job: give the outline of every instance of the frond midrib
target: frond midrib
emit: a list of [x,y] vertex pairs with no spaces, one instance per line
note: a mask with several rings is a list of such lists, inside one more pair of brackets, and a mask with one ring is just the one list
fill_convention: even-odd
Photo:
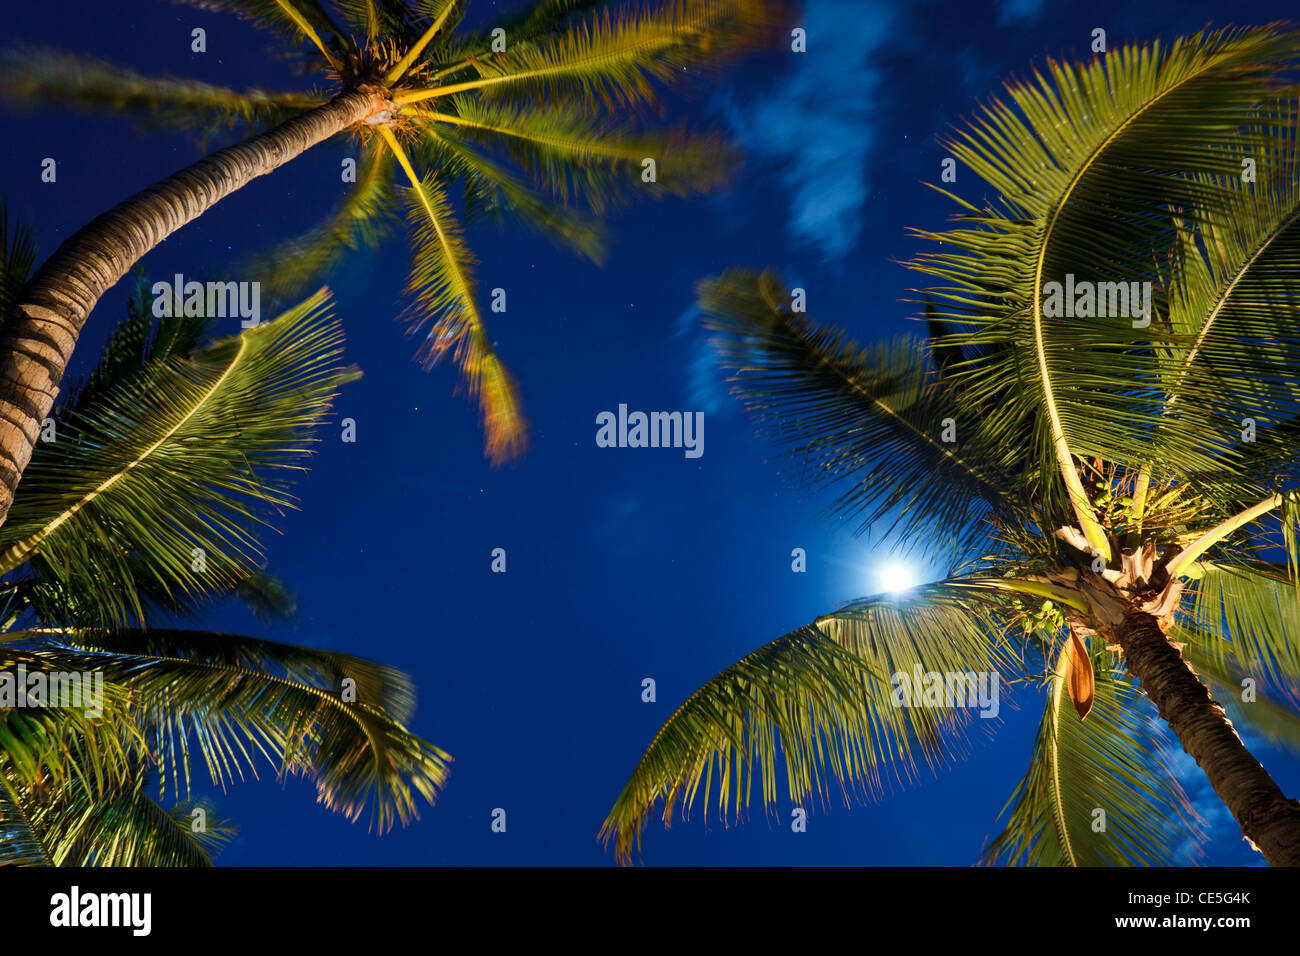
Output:
[[1093,545],[1108,559],[1110,549],[1104,533],[1092,512],[1074,464],[1073,455],[1065,438],[1059,411],[1056,402],[1044,344],[1041,289],[1047,251],[1057,224],[1073,191],[1111,143],[1139,118],[1160,103],[1164,98],[1218,64],[1216,56],[1198,70],[1174,84],[1129,114],[1082,162],[1055,205],[1038,247],[1031,296],[1036,357],[1058,463],[1072,503],[1085,533]]
[[132,470],[144,462],[177,433],[217,392],[233,372],[247,351],[248,335],[240,335],[239,348],[229,365],[212,385],[180,420],[164,433],[157,441],[124,467],[110,476],[44,526],[25,539],[16,543],[0,556],[0,574],[7,573],[17,567],[38,548],[42,540],[75,515],[95,498],[106,491]]

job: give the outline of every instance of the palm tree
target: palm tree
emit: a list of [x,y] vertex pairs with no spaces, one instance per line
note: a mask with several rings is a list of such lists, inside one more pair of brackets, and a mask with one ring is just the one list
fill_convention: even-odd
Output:
[[[929,333],[861,347],[796,312],[777,277],[734,271],[701,285],[701,306],[745,404],[813,487],[838,486],[835,512],[881,523],[910,546],[950,550],[949,575],[910,592],[859,599],[759,649],[708,681],[665,722],[614,805],[601,834],[626,861],[660,800],[664,822],[699,799],[729,821],[744,815],[756,777],[770,808],[782,769],[795,804],[838,791],[848,802],[914,780],[920,760],[934,769],[964,751],[974,715],[928,675],[995,675],[1040,687],[1046,705],[1027,771],[984,854],[987,861],[1063,865],[1167,863],[1196,823],[1153,735],[1164,721],[1268,863],[1300,865],[1300,803],[1287,798],[1234,731],[1233,721],[1295,748],[1300,742],[1300,596],[1296,585],[1300,335],[1300,105],[1282,79],[1300,51],[1300,35],[1269,28],[1202,33],[1173,43],[1120,48],[1084,64],[1055,63],[1007,91],[946,146],[994,197],[979,206],[952,196],[964,209],[953,229],[916,234],[940,244],[909,265],[939,284],[923,291]],[[1122,314],[1118,283],[1151,283],[1152,308]],[[1078,295],[1060,312],[1053,301],[1073,281]],[[917,676],[933,696],[908,707]]]
[[[187,80],[150,78],[103,63],[44,50],[13,51],[0,69],[0,94],[19,103],[121,109],[144,114],[168,128],[192,126],[209,135],[230,127],[271,128],[212,154],[123,201],[76,232],[38,269],[0,329],[0,523],[4,518],[81,329],[96,301],[155,245],[234,191],[324,141],[353,139],[358,156],[356,186],[315,231],[276,253],[277,291],[300,287],[353,248],[378,241],[399,197],[409,220],[414,261],[407,287],[411,330],[424,334],[419,356],[427,363],[452,355],[467,389],[481,404],[488,457],[499,463],[522,452],[526,430],[514,384],[496,354],[476,300],[470,255],[453,207],[452,186],[461,182],[470,211],[509,211],[592,257],[599,257],[602,236],[575,201],[598,213],[628,195],[685,194],[714,184],[726,153],[714,139],[677,130],[644,132],[643,113],[657,103],[657,87],[705,72],[758,36],[768,14],[762,0],[669,0],[653,10],[585,13],[595,0],[544,0],[520,16],[463,37],[454,33],[465,8],[460,0],[182,0],[202,9],[229,11],[275,33],[284,54],[321,79],[322,91],[244,92]],[[642,180],[646,159],[657,163],[653,186]]]
[[[201,758],[215,786],[223,788],[268,759],[280,777],[303,776],[314,781],[320,803],[353,819],[366,811],[380,832],[417,816],[419,801],[433,802],[447,775],[449,756],[406,730],[415,705],[412,684],[402,673],[345,654],[180,627],[212,599],[237,594],[264,612],[284,611],[290,602],[263,570],[258,533],[293,500],[289,490],[339,387],[358,374],[341,363],[342,335],[323,290],[271,322],[201,346],[205,320],[177,316],[154,325],[145,283],[92,374],[77,385],[48,422],[0,540],[0,864],[111,865],[206,865],[233,830],[215,814],[195,824],[210,809],[191,798],[192,763]],[[32,242],[19,230],[11,239],[0,208],[0,305],[8,305],[34,260]],[[37,675],[78,675],[82,697],[36,700],[46,706],[19,706],[17,691]]]

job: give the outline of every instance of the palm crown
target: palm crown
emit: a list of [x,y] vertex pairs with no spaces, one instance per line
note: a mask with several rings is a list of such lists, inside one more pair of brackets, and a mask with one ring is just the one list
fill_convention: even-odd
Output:
[[[188,125],[208,136],[230,128],[268,126],[317,112],[349,94],[355,101],[323,134],[353,141],[357,179],[340,205],[308,233],[251,259],[239,274],[261,275],[268,289],[285,298],[296,296],[353,250],[382,241],[396,214],[407,219],[413,256],[405,317],[422,338],[418,356],[427,363],[452,356],[470,393],[478,397],[485,427],[487,456],[496,463],[516,456],[525,445],[526,427],[515,385],[498,357],[475,292],[473,257],[466,244],[453,198],[458,186],[466,214],[477,216],[508,212],[565,245],[599,261],[605,239],[594,216],[631,197],[689,193],[713,185],[726,167],[727,151],[715,137],[646,127],[646,112],[658,106],[657,87],[699,75],[756,37],[769,14],[757,0],[673,0],[654,8],[588,12],[598,0],[545,0],[515,17],[464,35],[456,32],[466,5],[457,0],[180,0],[202,9],[231,12],[277,34],[283,52],[330,92],[236,90],[188,80],[154,79],[109,64],[42,50],[13,51],[2,72],[4,95],[21,103],[63,103],[99,110],[108,107],[139,113],[171,129]],[[310,144],[281,137],[275,147],[289,156]],[[240,179],[240,170],[222,170],[222,178]]]
[[[1266,28],[1202,33],[1173,43],[1118,49],[1085,64],[1053,63],[1027,82],[1012,84],[948,145],[963,168],[977,174],[994,196],[979,206],[953,195],[964,211],[950,230],[917,234],[940,245],[908,265],[938,283],[925,291],[928,333],[861,348],[795,312],[777,277],[735,271],[701,285],[701,304],[739,393],[806,482],[840,489],[835,510],[894,530],[909,544],[952,548],[950,576],[905,594],[859,600],[759,649],[706,683],[663,725],[612,809],[602,832],[626,860],[659,801],[665,821],[700,798],[725,820],[743,816],[757,778],[766,807],[777,799],[782,766],[791,801],[874,796],[966,751],[973,710],[898,706],[896,674],[995,673],[1040,687],[1046,704],[1027,774],[1013,796],[985,859],[1055,865],[1167,863],[1198,824],[1166,761],[1147,697],[1270,863],[1300,862],[1300,812],[1245,749],[1223,712],[1273,740],[1300,745],[1300,607],[1295,582],[1297,367],[1300,361],[1300,183],[1295,92],[1282,83],[1300,53],[1300,35]],[[1150,283],[1152,309],[1144,315],[1117,311],[1118,285]],[[1058,311],[1050,298],[1069,286],[1097,293]],[[1259,701],[1239,695],[1244,677],[1258,682]]]
[[[0,863],[75,865],[206,865],[234,829],[191,795],[193,764],[202,762],[214,785],[224,788],[268,759],[279,775],[311,778],[323,805],[354,818],[367,811],[379,831],[416,817],[420,800],[432,803],[447,777],[449,756],[406,730],[414,709],[414,689],[403,673],[346,654],[178,627],[212,599],[238,594],[263,613],[285,612],[290,604],[282,587],[264,573],[259,537],[277,513],[294,502],[289,490],[339,387],[358,374],[341,362],[342,334],[323,291],[242,335],[201,345],[206,320],[178,317],[154,325],[144,283],[97,365],[53,415],[0,537],[1,675],[17,685],[25,674],[99,675],[102,698],[38,701],[42,706],[19,707],[12,691],[0,711]],[[8,305],[31,267],[34,247],[21,229],[10,236],[0,207],[0,306]]]

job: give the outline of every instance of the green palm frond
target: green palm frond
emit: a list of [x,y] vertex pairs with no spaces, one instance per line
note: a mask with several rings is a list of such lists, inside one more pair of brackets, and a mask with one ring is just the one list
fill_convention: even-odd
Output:
[[[415,105],[409,109],[422,122],[436,127],[439,139],[475,144],[501,152],[520,167],[540,186],[566,202],[583,201],[599,215],[629,199],[667,195],[691,196],[716,186],[735,160],[732,150],[716,137],[688,134],[683,131],[640,133],[628,124],[615,125],[596,119],[572,106],[563,104],[545,109],[531,109],[512,103],[458,95],[445,108],[427,109]],[[656,182],[649,185],[642,180],[644,159],[656,161]]]
[[29,277],[35,265],[36,255],[34,242],[30,233],[21,223],[15,223],[14,228],[10,230],[7,206],[0,201],[0,322],[7,315],[17,296]]
[[392,8],[401,4],[386,3],[381,0],[334,0],[343,23],[351,27],[369,43],[374,43],[384,29],[391,29],[395,25],[391,17]]
[[423,144],[430,155],[436,158],[435,166],[461,178],[465,187],[467,216],[472,220],[493,216],[499,220],[505,212],[554,242],[558,246],[576,251],[596,263],[603,261],[606,249],[606,230],[602,224],[580,210],[559,205],[536,193],[508,170],[475,150],[431,131]]
[[498,28],[503,30],[509,43],[529,42],[552,37],[562,32],[572,24],[575,16],[606,4],[608,0],[541,0],[514,14],[508,16],[479,31],[476,35],[460,38],[443,55],[442,60],[456,62],[472,54],[477,60],[487,56],[491,53],[491,31]]
[[11,779],[5,771],[4,763],[0,760],[0,865],[41,866],[53,866],[53,860],[41,837],[40,831],[28,815],[31,789],[26,782]]
[[334,21],[320,0],[174,0],[172,1],[210,12],[232,14],[251,23],[258,28],[272,31],[282,37],[293,40],[309,40],[332,65],[337,65],[341,51],[340,42],[347,35]]
[[257,276],[263,290],[274,301],[289,301],[299,296],[358,251],[376,247],[389,235],[394,218],[392,207],[397,194],[391,181],[395,166],[389,153],[377,143],[364,148],[357,166],[357,182],[346,185],[346,194],[329,216],[303,234],[261,251],[248,259],[237,274]]
[[1183,790],[1165,762],[1153,707],[1143,705],[1139,686],[1121,670],[1113,669],[1104,650],[1094,653],[1095,699],[1086,719],[1080,720],[1067,701],[1064,656],[1047,679],[1045,711],[1036,738],[1030,769],[1009,803],[1005,827],[985,848],[985,861],[1024,865],[1071,866],[1171,865],[1189,839],[1195,844],[1202,831]]
[[965,752],[974,710],[945,706],[899,706],[894,674],[940,674],[1003,675],[1017,658],[1002,639],[998,590],[958,580],[920,586],[904,600],[883,597],[860,601],[769,643],[721,672],[683,703],[657,733],[604,823],[600,838],[615,845],[616,857],[626,862],[639,847],[642,829],[661,800],[664,825],[671,824],[676,806],[687,816],[698,796],[707,814],[712,800],[722,822],[740,821],[747,812],[755,779],[759,779],[765,810],[778,799],[778,776],[783,765],[789,798],[796,805],[815,799],[824,805],[830,791],[837,790],[846,802],[864,799],[917,779],[917,755],[933,770]]
[[[92,796],[121,785],[128,777],[128,765],[143,749],[144,741],[133,720],[131,695],[123,689],[105,683],[100,698],[96,679],[82,670],[63,668],[57,655],[51,655],[43,644],[24,641],[22,632],[9,632],[0,646],[0,658],[6,677],[6,705],[0,709],[0,753],[3,759],[3,776],[10,781],[35,786],[74,784]],[[43,675],[47,696],[42,703],[17,699],[18,688],[31,689],[33,675]],[[62,674],[62,682],[55,686],[51,678]]]
[[[146,775],[137,773],[132,783],[92,799],[73,785],[55,788],[10,787],[16,823],[25,824],[7,844],[0,837],[0,862],[62,866],[120,866],[211,867],[214,855],[237,833],[235,827],[199,802],[187,801],[166,809],[146,794]],[[197,808],[204,815],[198,819],[192,814]]]
[[414,26],[403,38],[403,52],[384,74],[383,81],[386,86],[394,87],[415,68],[414,73],[422,73],[423,69],[415,65],[426,59],[437,59],[440,52],[452,43],[451,36],[463,17],[466,4],[460,0],[416,0],[411,9]]
[[73,413],[84,412],[111,396],[115,388],[137,380],[156,362],[189,358],[198,347],[211,321],[206,315],[185,315],[183,310],[155,319],[152,313],[154,297],[147,277],[140,273],[127,304],[126,315],[112,331],[96,365],[88,375],[71,386],[68,399],[55,411],[55,421],[67,423]]
[[302,775],[315,782],[319,803],[354,820],[368,808],[372,827],[380,832],[418,817],[418,798],[432,804],[446,780],[450,756],[409,732],[402,723],[413,711],[415,694],[405,674],[344,654],[312,650],[234,635],[162,629],[76,629],[33,635],[45,639],[44,656],[69,671],[99,670],[107,683],[134,694],[136,721],[142,728],[161,777],[162,794],[190,795],[191,756],[199,752],[214,784],[223,787],[255,771],[258,753],[270,761],[281,779]]
[[264,622],[291,620],[297,609],[296,598],[286,584],[275,575],[262,571],[250,575],[236,585],[234,594],[260,619]]
[[395,101],[400,104],[442,98],[472,90],[507,93],[521,102],[550,106],[566,102],[587,104],[595,111],[656,104],[655,83],[676,80],[688,69],[694,75],[719,63],[719,51],[743,49],[752,39],[756,26],[767,22],[766,4],[753,0],[671,0],[654,9],[615,13],[606,10],[571,24],[563,34],[536,42],[519,43],[473,62],[476,78],[402,92]]
[[163,593],[179,596],[227,591],[262,567],[256,529],[267,526],[273,512],[292,505],[289,487],[338,388],[356,374],[341,365],[342,329],[328,314],[324,290],[278,318],[211,345],[190,359],[156,363],[148,375],[126,382],[87,412],[72,415],[56,441],[40,444],[24,478],[23,490],[0,534],[0,566],[8,572],[29,561],[38,577],[65,583],[78,597],[77,620],[117,623],[140,619],[143,613],[134,579],[143,567]]
[[[118,688],[105,687],[104,713],[97,718],[78,708],[45,708],[7,709],[0,716],[0,749],[4,758],[3,776],[11,782],[34,786],[53,784],[74,784],[91,794],[101,794],[123,783],[130,760],[144,749],[144,742],[132,723],[129,697]],[[46,657],[28,658],[24,662],[28,675],[52,662]]]
[[448,195],[435,177],[418,178],[402,146],[386,127],[381,132],[411,182],[406,194],[415,257],[406,290],[414,302],[408,313],[411,331],[425,333],[418,355],[430,366],[449,354],[460,371],[465,390],[479,401],[486,438],[486,455],[497,464],[520,456],[526,443],[526,425],[514,380],[501,362],[489,338],[477,303],[470,272],[475,260],[465,244]]
[[207,631],[180,630],[165,628],[104,630],[80,628],[67,628],[42,631],[52,640],[83,650],[135,657],[183,658],[216,666],[227,666],[278,673],[297,683],[319,687],[342,695],[345,682],[355,691],[356,700],[368,708],[381,710],[398,723],[408,723],[413,716],[415,704],[414,689],[408,677],[400,671],[340,652],[313,649],[258,638]]
[[299,92],[239,91],[203,82],[171,77],[152,77],[89,57],[71,55],[44,48],[10,49],[0,55],[0,98],[20,107],[45,108],[50,101],[98,115],[109,109],[134,113],[148,126],[169,130],[179,128],[199,130],[208,138],[222,131],[243,128],[256,129],[279,123],[327,101],[325,97]]
[[[1020,451],[1044,473],[1054,508],[1071,513],[1097,551],[1108,556],[1111,551],[1083,494],[1075,457],[1099,455],[1129,465],[1151,460],[1175,475],[1213,466],[1215,456],[1197,443],[1198,422],[1162,416],[1165,397],[1158,390],[1160,361],[1151,341],[1160,321],[1143,331],[1126,315],[1055,317],[1045,315],[1045,288],[1052,281],[1159,282],[1159,249],[1171,247],[1174,217],[1222,209],[1222,177],[1242,172],[1227,166],[1235,150],[1258,147],[1273,154],[1264,130],[1242,126],[1273,95],[1276,73],[1294,61],[1300,46],[1297,35],[1264,27],[1256,30],[1207,32],[1163,46],[1119,48],[1085,65],[1050,63],[1045,74],[1008,88],[1009,102],[995,102],[951,145],[955,156],[998,193],[1000,203],[964,214],[961,226],[940,233],[918,232],[945,245],[946,250],[921,256],[911,266],[945,284],[928,291],[945,307],[941,315],[966,329],[959,340],[985,350],[985,360],[964,370],[970,392],[992,399],[1009,380],[1022,385],[1005,397],[1033,416],[1036,433]],[[1153,308],[1162,311],[1162,290],[1154,288]]]
[[1193,625],[1180,625],[1173,630],[1172,639],[1182,644],[1182,656],[1207,686],[1214,700],[1223,707],[1234,726],[1262,737],[1274,745],[1300,755],[1300,683],[1293,680],[1279,680],[1277,676],[1246,669],[1236,660],[1233,646],[1224,647],[1221,642]]
[[1198,577],[1191,585],[1192,594],[1188,615],[1189,623],[1209,639],[1201,649],[1202,656],[1214,661],[1217,667],[1234,666],[1269,683],[1289,684],[1295,691],[1300,691],[1300,649],[1295,640],[1300,631],[1300,594],[1284,567],[1264,563],[1246,564],[1227,564],[1203,562]]
[[[220,850],[232,840],[239,830],[232,822],[216,814],[210,806],[199,801],[184,801],[165,808],[145,793],[143,785],[115,795],[111,801],[94,807],[95,826],[81,833],[82,850],[78,856],[59,865],[92,866],[209,867]],[[193,813],[197,810],[203,813],[201,829]]]
[[[1296,132],[1298,111],[1295,101],[1283,101],[1260,113],[1256,135],[1220,150],[1215,163],[1227,171],[1197,176],[1211,188],[1217,205],[1179,223],[1179,240],[1169,269],[1168,332],[1152,336],[1164,406],[1158,433],[1173,431],[1167,445],[1178,448],[1195,439],[1194,453],[1214,457],[1215,467],[1195,475],[1209,479],[1210,490],[1225,479],[1245,479],[1255,492],[1272,475],[1258,473],[1261,460],[1274,471],[1291,456],[1289,421],[1300,415],[1300,391],[1291,372],[1300,361],[1300,300],[1288,279],[1300,262],[1300,170]],[[1243,426],[1252,424],[1248,442],[1242,442]],[[1245,176],[1245,165],[1255,166],[1255,176]]]
[[839,333],[816,327],[809,318],[791,311],[791,294],[772,276],[733,271],[699,285],[699,302],[725,367],[736,371],[730,380],[768,437],[786,450],[783,457],[812,488],[843,485],[832,511],[844,517],[860,516],[863,529],[890,515],[908,539],[923,527],[967,553],[986,541],[994,529],[989,518],[1024,521],[1028,511],[1002,451],[1002,434],[1013,425],[995,415],[975,415],[963,407],[952,390],[942,388],[922,343],[909,339],[861,348]]
[[[66,426],[75,426],[75,415],[90,414],[99,402],[111,399],[115,390],[133,383],[148,387],[159,365],[174,359],[191,359],[211,321],[204,315],[171,314],[154,319],[151,312],[152,297],[148,279],[141,274],[127,306],[127,316],[115,327],[93,372],[69,388],[69,398],[55,412],[56,433],[71,434]],[[50,625],[85,619],[76,608],[83,599],[77,583],[38,574],[10,582],[24,607],[31,607],[40,623]],[[263,621],[288,620],[295,611],[294,598],[282,582],[264,571],[255,571],[237,582],[231,592]],[[145,609],[157,608],[177,617],[191,617],[199,610],[194,602],[175,592],[149,568],[150,556],[134,554],[125,557],[130,583]],[[214,582],[204,596],[219,597],[224,590]]]

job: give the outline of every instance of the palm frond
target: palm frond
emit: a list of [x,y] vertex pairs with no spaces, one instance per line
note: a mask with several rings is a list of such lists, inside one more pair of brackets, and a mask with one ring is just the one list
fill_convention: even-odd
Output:
[[442,59],[455,65],[463,63],[465,69],[473,66],[464,58],[473,56],[476,61],[491,54],[492,29],[502,29],[509,43],[531,42],[553,37],[571,26],[576,15],[606,4],[608,0],[541,0],[525,7],[514,14],[503,17],[475,34],[457,39],[443,54]]
[[942,387],[921,343],[908,339],[861,348],[843,335],[815,326],[809,318],[791,311],[791,296],[773,275],[733,271],[699,285],[699,302],[725,367],[736,370],[731,380],[765,434],[786,450],[783,456],[810,487],[845,486],[832,508],[841,517],[860,516],[863,529],[891,514],[907,540],[923,527],[967,554],[983,544],[994,530],[989,518],[1025,521],[1030,513],[1009,468],[1003,464],[1003,433],[1017,425],[993,415],[977,415],[964,408],[953,391]]
[[1264,563],[1246,564],[1203,562],[1199,568],[1199,576],[1192,582],[1187,621],[1209,639],[1201,649],[1202,656],[1214,661],[1217,667],[1237,667],[1275,687],[1289,685],[1293,693],[1300,693],[1300,648],[1296,643],[1296,635],[1300,633],[1300,594],[1283,567]]
[[[143,750],[143,738],[133,722],[131,694],[106,682],[99,688],[93,669],[66,669],[56,655],[51,655],[43,642],[26,641],[23,632],[9,632],[0,645],[0,661],[4,666],[7,703],[0,711],[0,755],[3,759],[3,776],[12,783],[20,782],[32,786],[60,786],[73,783],[92,797],[120,785],[127,779],[129,762]],[[39,701],[19,700],[17,694],[34,688],[34,675],[41,675],[45,696]]]
[[536,42],[518,43],[473,63],[478,78],[402,92],[395,99],[400,104],[450,96],[471,90],[508,92],[515,99],[541,105],[580,102],[599,110],[656,103],[655,83],[665,83],[718,66],[723,52],[739,50],[754,39],[757,28],[768,22],[767,5],[756,0],[672,0],[655,9],[616,13],[606,11],[572,24],[562,35]]
[[427,16],[428,22],[415,40],[384,76],[384,86],[395,86],[413,65],[436,40],[439,45],[444,44],[463,15],[465,4],[459,0],[421,0],[416,7]]
[[89,411],[72,415],[62,436],[38,447],[0,538],[0,566],[9,571],[28,561],[38,577],[75,586],[79,622],[125,623],[144,616],[134,578],[143,570],[163,592],[179,596],[227,591],[262,567],[256,529],[268,526],[271,514],[294,503],[288,489],[339,386],[356,375],[341,364],[342,329],[328,314],[324,290],[278,318],[214,343],[190,359],[156,363],[150,373],[121,385]]
[[[971,211],[954,230],[918,233],[945,244],[944,251],[921,256],[912,267],[946,284],[927,290],[946,309],[939,315],[966,328],[960,343],[982,348],[985,360],[964,370],[970,391],[987,399],[1003,396],[1033,416],[1035,435],[1019,452],[1043,471],[1052,509],[1073,516],[1099,554],[1111,553],[1083,492],[1075,457],[1101,456],[1131,466],[1151,459],[1171,474],[1212,467],[1214,452],[1197,443],[1197,423],[1163,416],[1159,349],[1152,347],[1152,335],[1163,336],[1156,318],[1145,331],[1119,308],[1102,315],[1048,316],[1046,307],[1048,282],[1153,282],[1152,310],[1163,311],[1159,264],[1175,238],[1175,219],[1222,207],[1222,178],[1242,170],[1226,168],[1234,150],[1260,148],[1273,155],[1265,131],[1249,124],[1274,94],[1275,76],[1296,61],[1300,37],[1274,28],[1206,32],[1165,45],[1121,47],[1087,64],[1051,63],[1030,82],[1008,87],[1009,102],[996,101],[951,145],[955,157],[997,192],[1000,203]],[[1006,393],[1007,381],[1023,385]]]
[[284,582],[273,574],[262,571],[250,575],[235,586],[234,594],[263,622],[291,620],[297,609],[296,600],[292,592]]
[[[1169,438],[1156,438],[1173,449],[1192,436],[1195,454],[1214,456],[1214,469],[1192,472],[1210,494],[1244,481],[1258,500],[1260,488],[1293,458],[1290,421],[1300,415],[1300,391],[1292,371],[1300,361],[1300,303],[1288,279],[1300,261],[1300,143],[1296,134],[1300,104],[1287,100],[1271,105],[1254,120],[1259,130],[1240,144],[1220,149],[1214,166],[1228,170],[1198,176],[1212,187],[1218,206],[1179,222],[1179,240],[1169,269],[1168,332],[1152,336],[1164,403],[1160,432],[1173,431]],[[1258,176],[1247,178],[1241,171],[1245,163],[1257,164]],[[1242,428],[1248,421],[1255,426],[1244,442]]]
[[36,259],[35,245],[29,230],[20,223],[15,223],[11,233],[7,206],[0,201],[0,323],[7,315],[34,268]]
[[385,28],[393,26],[389,17],[389,11],[394,5],[390,3],[384,3],[379,0],[335,0],[335,5],[338,9],[343,23],[358,31],[369,43],[373,44]]
[[1115,669],[1104,649],[1094,653],[1095,702],[1086,719],[1081,721],[1066,702],[1064,653],[1047,679],[1045,712],[1036,737],[1030,769],[1009,803],[1005,827],[985,849],[985,861],[1038,866],[1172,865],[1189,840],[1194,844],[1202,836],[1195,814],[1161,752],[1164,745],[1152,707],[1142,705],[1141,687],[1120,669]]
[[479,311],[469,271],[475,261],[464,242],[445,188],[431,175],[420,179],[396,137],[385,127],[380,129],[411,184],[406,192],[409,218],[413,231],[414,261],[406,291],[415,301],[408,314],[412,333],[428,329],[418,355],[430,366],[449,354],[459,368],[466,391],[479,401],[486,438],[486,455],[495,465],[520,456],[526,443],[526,425],[514,381],[496,354]]
[[112,331],[96,365],[89,374],[69,388],[67,400],[56,410],[55,421],[67,423],[73,413],[84,412],[111,396],[114,389],[139,379],[153,364],[175,358],[188,359],[197,348],[211,321],[206,315],[186,315],[183,309],[155,319],[153,315],[151,285],[146,276],[139,274],[127,304],[127,314]]
[[[29,846],[0,847],[0,862],[11,851],[10,861],[30,864],[39,858],[46,866],[98,866],[211,867],[214,855],[235,835],[236,828],[204,804],[189,800],[166,809],[145,793],[145,774],[139,772],[129,784],[91,799],[75,785],[56,788],[12,788],[19,820],[28,823]],[[206,816],[200,829],[191,813],[199,808]]]
[[13,105],[35,109],[56,104],[100,116],[106,109],[134,112],[145,125],[165,130],[188,129],[201,131],[205,137],[236,128],[257,129],[273,125],[326,102],[323,96],[299,92],[240,91],[198,81],[171,77],[152,77],[90,57],[77,56],[43,48],[10,49],[0,55],[0,97]]
[[208,12],[231,14],[260,28],[272,31],[285,38],[310,41],[334,69],[339,66],[340,42],[346,35],[333,20],[320,0],[172,0]]
[[377,144],[365,149],[358,162],[356,183],[348,184],[345,196],[328,216],[305,233],[261,251],[247,260],[237,273],[257,277],[265,294],[275,301],[290,301],[324,278],[353,253],[377,246],[388,236],[393,218],[391,208],[396,196],[391,180],[394,167],[391,155]]
[[161,629],[75,629],[32,635],[45,639],[44,656],[69,671],[98,670],[106,683],[129,690],[136,697],[135,712],[161,776],[161,793],[189,797],[191,753],[199,752],[214,784],[223,787],[255,769],[258,753],[273,763],[280,778],[303,775],[315,782],[319,803],[354,820],[369,808],[372,827],[380,832],[418,817],[418,797],[432,805],[446,780],[450,758],[445,752],[410,733],[401,722],[413,712],[414,696],[410,681],[399,672],[344,654],[313,650],[235,635]]
[[[1275,746],[1300,754],[1300,686],[1297,682],[1280,680],[1274,675],[1248,670],[1236,659],[1233,646],[1224,647],[1221,642],[1189,622],[1175,625],[1170,638],[1180,644],[1182,656],[1206,685],[1214,701],[1222,706],[1234,726],[1262,737]],[[1249,686],[1254,694],[1246,694]]]
[[27,810],[30,788],[25,782],[9,779],[0,760],[0,865],[39,866],[53,866],[53,860],[41,837],[40,832],[29,816]]
[[[231,821],[217,814],[211,806],[200,801],[189,800],[165,807],[146,794],[143,786],[120,792],[110,801],[96,806],[94,813],[95,827],[82,833],[82,853],[60,865],[91,866],[210,867],[219,851],[234,838],[239,830]],[[198,828],[194,814],[196,810],[203,812],[203,826]]]
[[114,629],[60,628],[41,632],[59,644],[94,652],[137,657],[183,658],[216,666],[229,666],[277,674],[296,682],[343,694],[345,681],[355,692],[356,700],[365,706],[382,711],[399,723],[408,723],[414,714],[415,694],[409,678],[400,671],[340,652],[312,649],[259,638],[215,632],[160,628]]
[[[748,808],[755,780],[759,779],[764,808],[770,810],[778,795],[778,775],[784,765],[787,793],[795,806],[816,798],[824,805],[829,792],[837,789],[845,802],[874,796],[917,779],[917,754],[933,769],[964,753],[973,712],[944,699],[933,706],[906,706],[901,675],[939,674],[941,687],[952,688],[947,675],[997,680],[1016,661],[1012,648],[1002,640],[998,591],[959,580],[920,586],[903,598],[879,597],[858,602],[780,638],[739,660],[701,687],[664,724],[644,754],[603,825],[600,837],[626,862],[640,845],[641,831],[661,800],[664,825],[669,825],[678,804],[686,817],[699,797],[707,814],[712,800],[723,823],[742,819]],[[974,707],[974,684],[960,684],[960,690]]]
[[466,196],[466,214],[473,220],[507,213],[552,241],[558,246],[577,252],[598,263],[604,260],[607,229],[602,224],[579,210],[562,206],[539,195],[506,169],[478,151],[432,131],[425,138],[426,151],[440,169],[463,180]]
[[[487,101],[469,96],[453,97],[446,109],[407,108],[420,124],[437,124],[439,139],[473,143],[501,152],[523,168],[535,184],[567,202],[581,200],[599,214],[633,197],[691,196],[716,186],[734,161],[733,151],[717,137],[689,134],[681,130],[640,134],[627,125],[599,121],[571,106],[561,105],[544,109],[526,108],[510,102]],[[648,158],[656,161],[656,183],[642,182],[643,161]]]

